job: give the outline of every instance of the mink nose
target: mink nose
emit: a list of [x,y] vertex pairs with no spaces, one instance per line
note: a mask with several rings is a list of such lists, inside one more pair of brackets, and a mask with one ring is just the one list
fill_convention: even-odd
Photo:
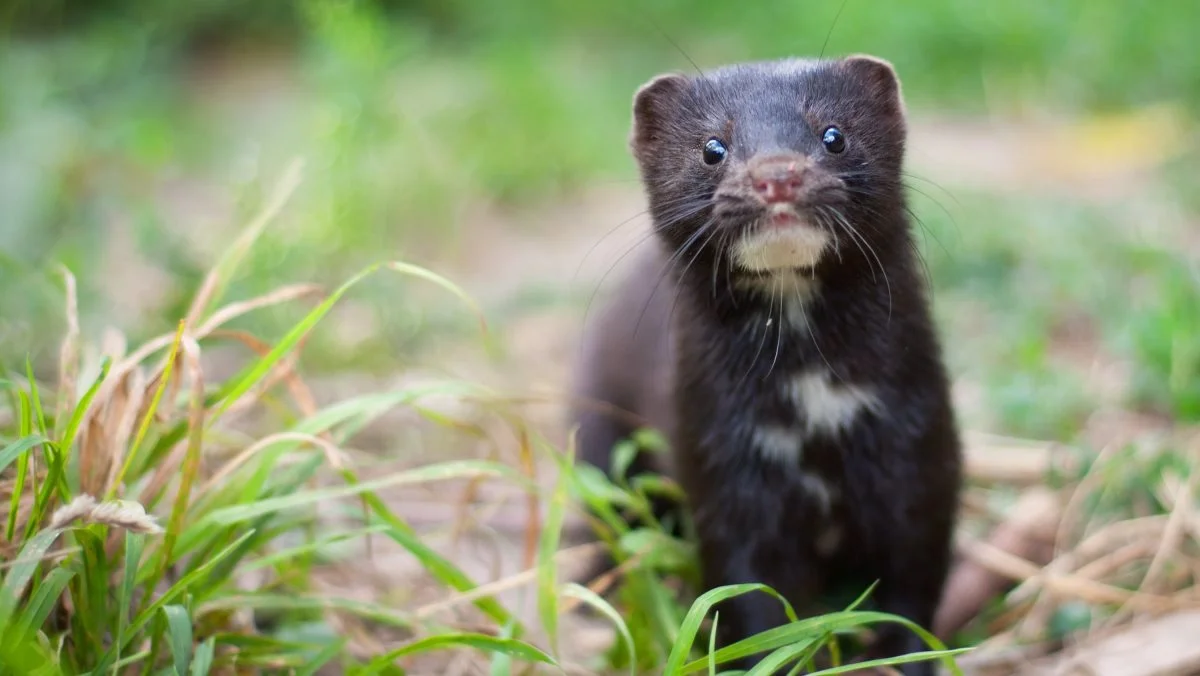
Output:
[[759,164],[751,170],[750,175],[753,188],[766,203],[794,202],[803,184],[803,167],[799,161],[788,159]]

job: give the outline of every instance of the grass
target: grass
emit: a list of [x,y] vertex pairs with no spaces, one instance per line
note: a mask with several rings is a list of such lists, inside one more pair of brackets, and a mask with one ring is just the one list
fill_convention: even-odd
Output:
[[[645,482],[611,484],[602,474],[576,470],[570,458],[504,410],[503,400],[470,383],[450,381],[361,395],[317,409],[293,358],[334,304],[366,275],[390,270],[442,286],[470,306],[472,301],[448,281],[424,269],[396,262],[368,268],[322,298],[298,323],[272,344],[255,335],[223,329],[234,316],[302,298],[294,287],[254,299],[230,300],[222,291],[300,177],[293,173],[204,279],[178,328],[130,351],[109,353],[97,360],[93,341],[78,329],[73,278],[66,272],[69,333],[63,341],[61,371],[52,389],[28,371],[5,380],[8,403],[0,436],[0,495],[9,506],[0,572],[0,662],[17,673],[231,673],[248,669],[317,674],[325,666],[347,674],[402,674],[405,661],[421,654],[465,648],[490,656],[494,673],[507,673],[525,663],[565,668],[558,656],[557,620],[566,603],[592,604],[617,625],[628,664],[672,674],[698,673],[754,649],[773,650],[769,663],[778,668],[803,663],[836,636],[882,622],[908,622],[899,617],[854,609],[796,622],[705,656],[701,626],[713,603],[761,586],[713,589],[686,606],[664,583],[683,559],[626,547],[670,540],[660,532],[625,532],[612,508],[647,509]],[[536,590],[544,644],[525,637],[529,629],[447,557],[434,550],[388,503],[387,490],[406,485],[495,478],[525,489],[550,508],[536,535]],[[420,407],[432,395],[451,395],[496,408],[524,440],[523,452],[548,455],[561,472],[549,495],[540,495],[528,476],[509,463],[454,459],[361,479],[371,458],[352,448],[355,432],[394,407]],[[323,595],[310,586],[314,572],[372,536],[384,536],[414,556],[447,593],[470,599],[487,628],[471,630],[395,606]],[[612,516],[618,560],[631,562],[632,587],[650,592],[623,615],[593,591],[557,577],[556,567],[563,516],[581,500]],[[400,631],[399,646],[367,656],[352,650],[339,630],[347,619]],[[203,357],[209,346],[232,338],[256,354],[223,383],[206,378]],[[356,503],[351,526],[324,527],[318,506]],[[926,633],[933,650],[919,659],[953,655]],[[246,588],[246,580],[257,573],[269,581]],[[267,416],[248,424],[252,412]]]

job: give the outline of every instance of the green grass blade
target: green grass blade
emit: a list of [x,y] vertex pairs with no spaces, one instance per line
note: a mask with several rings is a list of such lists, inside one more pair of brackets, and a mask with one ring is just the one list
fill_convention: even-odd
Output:
[[[806,643],[840,629],[860,626],[866,622],[843,611],[809,618],[770,629],[753,636],[740,640],[720,649],[711,657],[719,664],[756,653],[770,651],[802,642]],[[687,674],[702,670],[707,663],[707,657],[690,662],[682,667],[678,673]]]
[[716,672],[716,663],[715,659],[716,645],[716,638],[718,634],[719,624],[719,611],[714,614],[712,626],[710,631],[709,644],[708,670],[710,676],[715,676]]
[[[747,673],[747,676],[762,674],[771,674],[788,663],[795,661],[792,672],[797,674],[825,643],[833,639],[835,635],[832,630],[821,633],[814,632],[813,638],[803,637],[775,650]],[[878,583],[872,583],[862,594],[849,604],[845,612],[851,612],[863,604]],[[710,672],[714,667],[718,653],[710,643],[709,666]],[[832,647],[836,656],[837,652],[836,642]]]
[[745,676],[770,676],[789,663],[803,657],[819,639],[815,638],[809,638],[778,649],[766,656],[757,664],[747,672]]
[[192,661],[192,624],[187,609],[180,605],[167,605],[162,608],[168,627],[168,639],[176,676],[187,676],[189,665]]
[[380,656],[373,660],[362,673],[367,674],[376,674],[400,657],[454,647],[468,647],[491,653],[499,652],[517,659],[557,666],[557,661],[537,648],[518,640],[501,638],[477,633],[446,633],[419,640]]
[[[912,630],[936,650],[945,651],[945,646],[938,639],[911,621],[896,615],[870,611],[841,611],[808,618],[773,628],[734,643],[719,650],[715,656],[716,662],[721,663],[756,653],[774,650],[803,641],[811,641],[833,633],[884,622],[899,623]],[[707,664],[707,659],[697,659],[667,674],[687,674],[703,670]]]
[[[212,636],[216,643],[226,649],[218,659],[219,674],[229,673],[228,667],[233,663],[243,668],[236,673],[255,674],[299,674],[300,670],[311,666],[331,645],[344,644],[348,638],[327,636],[317,640],[299,641],[282,639],[268,636],[239,633],[217,633]],[[357,674],[359,665],[346,658],[347,670],[333,670],[332,673]]]
[[33,415],[37,425],[37,429],[43,437],[50,438],[50,432],[46,421],[36,380],[33,374],[32,360],[27,356],[26,365],[26,375],[29,387],[29,394],[33,410]]
[[[23,495],[31,461],[32,452],[17,451],[18,466],[10,500],[10,509],[7,521],[5,525],[5,539],[11,542],[14,538],[21,499]],[[32,423],[29,399],[25,392],[17,390],[18,426],[18,433],[21,438],[29,438],[32,434]],[[5,458],[5,451],[0,451],[0,476],[13,460]]]
[[18,642],[30,640],[31,636],[43,626],[47,618],[60,600],[67,585],[75,575],[75,571],[65,567],[56,567],[40,583],[27,602],[23,611],[16,621],[3,636],[3,641],[7,642],[14,641]]
[[[173,601],[193,584],[206,575],[237,548],[243,541],[253,536],[255,531],[250,531],[245,533],[231,544],[206,561],[183,576],[165,592],[143,609],[139,613],[131,623],[129,629],[129,634],[134,635],[144,627],[162,607]],[[128,641],[129,635],[124,640]]]
[[65,461],[64,454],[58,446],[51,443],[44,446],[44,454],[48,467],[45,481],[36,495],[32,512],[26,524],[25,531],[25,540],[32,538],[45,517],[46,511],[51,504],[54,491],[56,487],[60,490],[60,497],[64,500],[69,499],[69,492],[66,488],[65,481]]
[[[252,462],[245,463],[222,481],[226,487],[206,492],[198,501],[199,513],[209,512],[212,505],[233,502],[247,504],[258,500],[262,494],[261,489],[271,475],[271,469],[281,456],[312,442],[291,435],[314,437],[356,418],[371,421],[397,406],[408,404],[428,395],[462,397],[482,394],[481,388],[470,384],[451,380],[420,384],[398,391],[362,395],[328,406],[295,425],[290,429],[263,444]],[[194,529],[180,536],[181,553],[191,551],[195,544]],[[333,435],[337,437],[347,434],[344,427]],[[248,472],[252,473],[250,479],[240,479]],[[237,497],[232,497],[231,491],[238,491]]]
[[45,558],[47,552],[64,529],[60,528],[53,528],[42,531],[26,542],[8,570],[0,587],[0,635],[2,635],[12,618],[18,601],[22,598],[35,571]]
[[203,403],[200,396],[194,396],[189,409],[189,435],[175,498],[163,541],[157,572],[148,584],[147,589],[153,589],[166,573],[167,569],[172,563],[176,541],[183,529],[185,515],[189,506],[192,487],[199,468],[203,434]]
[[172,376],[182,340],[185,324],[181,320],[177,327],[175,336],[171,343],[167,359],[164,365],[163,372],[149,406],[139,425],[138,430],[114,482],[109,486],[104,499],[109,500],[114,497],[116,489],[124,483],[125,476],[139,454],[141,446],[160,403],[168,382]]
[[296,346],[299,342],[328,312],[347,291],[381,266],[377,264],[360,271],[345,282],[298,323],[291,328],[269,353],[249,366],[225,385],[217,395],[221,402],[209,419],[209,425],[218,419],[257,383],[263,379],[274,365]]
[[454,295],[471,309],[479,320],[481,330],[486,331],[486,322],[482,311],[478,304],[460,287],[444,277],[424,268],[400,261],[393,261],[386,264],[391,270],[423,279],[441,287]]
[[81,399],[72,414],[68,425],[59,441],[59,446],[65,453],[69,453],[83,418],[90,406],[91,401],[105,380],[111,367],[112,361],[110,357],[105,357],[101,363],[100,372],[98,376]]
[[630,672],[632,676],[636,673],[636,656],[635,643],[629,628],[617,610],[600,596],[586,587],[575,583],[569,583],[564,585],[560,592],[562,596],[576,598],[592,607],[607,617],[612,623],[624,642],[629,652],[630,666]]
[[0,665],[6,668],[4,676],[15,675],[62,676],[63,672],[54,655],[38,642],[34,640],[18,641],[5,641],[0,641]]
[[[20,455],[15,479],[13,483],[13,491],[10,499],[9,514],[5,526],[5,540],[10,542],[14,540],[21,500],[23,495],[30,465],[30,453],[24,453]],[[2,462],[0,462],[0,472],[3,472]]]
[[452,461],[416,468],[371,481],[345,486],[306,491],[287,496],[265,499],[253,504],[231,506],[215,510],[201,519],[205,525],[230,525],[279,511],[314,505],[321,502],[356,496],[385,488],[414,483],[463,478],[505,477],[520,479],[519,475],[511,467],[498,463],[482,461]]
[[313,541],[278,551],[255,559],[239,567],[240,573],[247,573],[260,569],[279,565],[298,557],[320,551],[331,545],[350,540],[367,537],[371,535],[385,533],[390,527],[384,524],[375,525],[349,531],[335,533],[325,536]]
[[294,672],[296,676],[312,676],[341,653],[346,643],[346,638],[341,638],[336,641],[332,641],[315,654],[304,667],[299,669]]
[[[225,494],[217,504],[250,504],[275,497],[292,495],[306,482],[313,478],[324,462],[323,455],[314,455],[292,467],[279,471],[273,458],[263,458],[263,464],[259,468],[253,481],[242,486],[241,490]],[[233,535],[234,530],[246,528],[240,520],[225,528],[214,527],[213,523],[204,518],[210,515],[198,510],[192,521],[178,539],[176,550],[179,557],[205,553],[220,545]],[[257,515],[250,519],[250,527],[261,533],[275,520],[288,515],[273,511],[263,515]],[[274,485],[266,486],[267,478],[275,479]],[[247,542],[245,546],[253,546],[257,543]]]
[[[696,599],[689,610],[679,631],[679,636],[671,650],[663,674],[687,673],[682,670],[693,645],[701,624],[713,606],[723,601],[746,593],[763,592],[773,595],[784,605],[788,618],[794,622],[796,618],[794,610],[784,597],[774,590],[764,584],[738,584],[718,587],[708,591]],[[704,660],[699,660],[699,667],[704,668],[708,662]]]
[[[424,569],[441,582],[458,591],[467,591],[477,586],[473,580],[457,566],[426,545],[406,522],[389,510],[381,499],[373,493],[366,493],[364,497],[368,507],[374,515],[388,525],[387,535],[404,548],[421,562]],[[494,599],[486,597],[474,600],[474,605],[502,626],[515,621],[504,607]],[[516,622],[515,629],[519,636],[520,624]]]
[[950,660],[947,666],[952,666],[954,673],[961,674],[960,668],[952,661],[954,656],[970,652],[975,648],[968,647],[951,650],[927,651],[913,653],[899,657],[868,660],[852,664],[834,667],[814,672],[810,676],[829,675],[854,672],[877,666],[893,666],[912,662],[929,661],[940,657],[943,661]]
[[253,219],[224,252],[205,278],[188,312],[188,318],[194,326],[199,326],[204,315],[221,300],[234,272],[249,253],[265,228],[282,209],[301,182],[304,162],[298,158],[292,161],[275,186],[267,201]]
[[828,647],[831,654],[831,659],[834,665],[841,665],[841,658],[836,635],[831,633],[825,633],[819,640],[815,640],[798,658],[791,671],[789,671],[789,676],[797,676],[806,668],[814,668],[811,662],[822,647]]
[[876,581],[869,585],[865,591],[851,603],[849,604],[845,610],[847,612],[854,611],[862,605],[874,590],[879,583]]
[[[112,671],[117,674],[120,674],[122,669],[147,659],[153,657],[153,651],[149,650],[145,650],[133,654],[112,663]],[[100,670],[94,669],[89,673],[97,675],[101,674]]]
[[129,614],[134,602],[133,595],[139,565],[144,547],[145,537],[139,533],[126,532],[125,540],[124,570],[118,598],[119,614],[116,636],[116,660],[121,660],[120,647],[124,642],[125,632],[129,623]]
[[189,676],[206,676],[211,669],[215,652],[215,637],[210,637],[196,648],[189,670]]
[[[225,533],[213,542],[218,543],[225,542],[240,530],[247,530],[253,533],[251,537],[243,540],[230,552],[223,561],[211,570],[210,574],[193,586],[192,593],[198,599],[205,599],[222,584],[233,576],[238,565],[257,549],[260,549],[271,540],[267,537],[271,521],[276,517],[272,515],[255,520],[248,526],[227,529]],[[208,557],[201,555],[200,560]]]
[[[477,385],[468,382],[456,380],[436,380],[428,382],[415,384],[396,391],[375,393],[356,396],[328,406],[295,426],[292,431],[314,435],[331,429],[336,425],[344,423],[357,417],[362,418],[363,422],[369,422],[397,406],[413,402],[430,395],[456,397],[478,396],[485,393],[484,389]],[[300,442],[287,442],[298,446]]]
[[103,526],[86,526],[72,529],[71,533],[80,550],[77,556],[72,557],[72,564],[78,566],[79,574],[70,587],[70,598],[76,610],[75,617],[80,625],[73,634],[72,638],[76,645],[85,646],[87,650],[100,654],[105,643],[105,635],[110,629],[113,618],[109,606],[109,581],[111,577],[103,540],[99,533],[105,530]]
[[[489,667],[489,671],[492,676],[509,676],[512,672],[512,656],[504,652],[493,652]],[[498,637],[504,639],[513,639],[516,626],[512,621],[502,627],[499,632]]]
[[[552,654],[558,656],[558,611],[557,582],[557,566],[555,555],[559,547],[567,503],[569,479],[561,469],[547,511],[546,519],[539,541],[537,559],[537,603],[543,627],[549,639]],[[574,455],[573,444],[569,444],[564,462],[569,462]]]
[[10,465],[25,453],[35,446],[41,444],[48,443],[48,439],[40,435],[29,435],[17,440],[0,450],[0,472],[2,472]]
[[378,623],[408,629],[414,626],[410,618],[392,608],[377,604],[333,597],[313,597],[294,594],[280,594],[255,593],[225,596],[203,603],[195,614],[200,615],[218,611],[240,609],[263,610],[325,611],[331,609],[344,611]]
[[221,402],[210,419],[210,424],[217,419],[264,377],[274,365],[296,346],[301,339],[322,319],[344,294],[368,276],[384,267],[399,272],[432,281],[462,298],[476,310],[475,304],[461,289],[442,277],[422,268],[401,262],[392,262],[385,264],[374,264],[360,271],[340,286],[290,330],[268,354],[245,369],[222,389],[218,395]]

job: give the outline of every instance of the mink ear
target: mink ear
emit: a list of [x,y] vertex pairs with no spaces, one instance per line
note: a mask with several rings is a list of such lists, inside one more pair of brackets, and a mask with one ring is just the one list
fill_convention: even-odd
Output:
[[676,73],[667,73],[656,76],[641,86],[634,95],[633,104],[633,123],[630,138],[630,145],[634,155],[640,159],[649,151],[662,136],[668,124],[671,113],[680,105],[680,101],[689,86],[689,81],[686,76]]
[[905,111],[901,91],[900,81],[892,64],[884,59],[864,54],[854,54],[843,59],[843,64],[859,81],[863,82],[871,93],[873,99],[903,117]]

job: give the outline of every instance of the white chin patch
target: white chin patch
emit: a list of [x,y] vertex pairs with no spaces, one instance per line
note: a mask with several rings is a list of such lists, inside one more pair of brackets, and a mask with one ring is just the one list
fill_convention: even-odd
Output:
[[733,255],[737,264],[748,271],[765,272],[811,267],[817,263],[829,242],[829,236],[821,229],[802,222],[782,226],[767,224],[742,237],[734,247]]

